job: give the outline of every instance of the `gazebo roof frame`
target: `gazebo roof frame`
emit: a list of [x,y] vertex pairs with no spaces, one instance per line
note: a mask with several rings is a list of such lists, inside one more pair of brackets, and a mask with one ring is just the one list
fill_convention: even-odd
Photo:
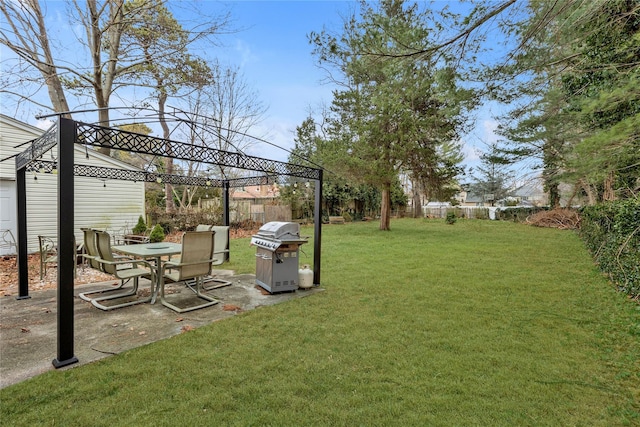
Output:
[[[273,160],[150,136],[123,130],[75,121],[67,118],[58,117],[58,121],[38,139],[32,141],[29,147],[15,157],[18,229],[18,259],[19,299],[28,299],[27,232],[26,213],[26,172],[39,170],[50,171],[57,169],[58,177],[58,353],[52,364],[57,368],[78,362],[74,354],[73,302],[74,238],[74,176],[191,185],[223,188],[224,222],[228,226],[228,192],[230,187],[239,187],[273,182],[280,176],[289,176],[315,181],[314,234],[314,285],[320,284],[321,223],[321,209],[323,170],[315,168]],[[74,164],[73,144],[113,149],[260,172],[259,176],[230,179],[213,179],[205,177],[190,177],[181,175]],[[44,161],[41,156],[58,145],[58,157],[56,161]]]

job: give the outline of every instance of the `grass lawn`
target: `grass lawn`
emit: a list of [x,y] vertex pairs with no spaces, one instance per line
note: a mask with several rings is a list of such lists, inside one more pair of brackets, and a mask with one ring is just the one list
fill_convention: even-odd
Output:
[[[54,371],[0,390],[1,425],[121,426],[307,425],[330,426],[575,426],[640,425],[640,307],[617,292],[598,271],[575,233],[500,222],[465,220],[449,226],[441,220],[392,220],[392,232],[378,232],[376,222],[324,226],[322,284],[326,291],[317,295],[251,311],[173,338],[66,371]],[[249,247],[249,238],[231,241],[232,261],[229,267],[241,272],[255,272],[255,248]],[[305,245],[300,264],[312,262],[312,244]]]

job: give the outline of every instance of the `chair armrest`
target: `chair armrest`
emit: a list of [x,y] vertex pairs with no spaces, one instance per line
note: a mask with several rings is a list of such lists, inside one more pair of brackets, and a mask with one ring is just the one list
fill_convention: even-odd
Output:
[[215,259],[206,260],[202,260],[194,262],[186,263],[179,263],[168,261],[164,263],[162,267],[162,271],[178,268],[186,267],[186,266],[210,263],[214,262],[217,259],[213,258]]
[[111,265],[134,264],[134,265],[141,264],[146,264],[151,270],[155,270],[156,268],[154,265],[149,262],[145,260],[139,259],[127,259],[111,261],[108,261],[98,257],[94,257],[98,262]]

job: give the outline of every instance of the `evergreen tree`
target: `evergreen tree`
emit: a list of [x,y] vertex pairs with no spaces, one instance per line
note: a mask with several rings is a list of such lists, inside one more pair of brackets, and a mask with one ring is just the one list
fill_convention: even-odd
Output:
[[[335,36],[324,32],[311,34],[310,39],[321,64],[333,64],[343,73],[345,90],[335,91],[331,110],[333,114],[327,150],[333,153],[331,166],[353,181],[376,186],[381,192],[380,230],[390,229],[391,190],[401,171],[411,171],[428,185],[441,188],[446,176],[456,175],[447,169],[455,168],[455,159],[459,159],[459,148],[451,143],[456,140],[464,122],[463,112],[475,101],[473,92],[459,87],[456,83],[459,77],[446,55],[437,61],[423,60],[410,60],[396,56],[398,51],[425,49],[432,44],[432,31],[427,22],[434,22],[429,11],[420,12],[417,4],[409,4],[399,0],[385,0],[375,8],[363,2],[361,17],[352,16],[344,22],[343,35]],[[450,150],[443,150],[446,143]]]
[[471,170],[474,181],[470,188],[471,192],[482,198],[483,202],[489,202],[493,207],[497,201],[504,199],[509,196],[513,195],[514,190],[513,186],[514,174],[509,168],[509,162],[499,154],[498,148],[496,144],[491,144],[489,152],[484,153],[480,156],[481,164],[475,171]]

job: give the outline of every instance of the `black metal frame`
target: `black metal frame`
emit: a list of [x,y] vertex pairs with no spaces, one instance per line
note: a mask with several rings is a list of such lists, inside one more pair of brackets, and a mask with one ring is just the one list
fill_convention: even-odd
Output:
[[[316,181],[314,215],[314,285],[320,285],[321,259],[322,190],[323,170],[314,168],[174,141],[96,125],[79,122],[59,117],[58,122],[39,138],[33,141],[27,149],[15,157],[17,190],[17,224],[19,299],[28,299],[26,172],[40,171],[49,172],[57,168],[58,186],[58,270],[57,286],[58,322],[57,328],[58,346],[57,357],[52,363],[57,368],[78,362],[74,354],[73,275],[74,259],[74,176],[94,177],[100,179],[109,179],[177,184],[223,188],[223,224],[229,226],[229,188],[275,182],[279,176],[289,176]],[[191,177],[169,174],[74,164],[74,144],[107,148],[254,171],[258,171],[262,175],[233,179],[211,179],[204,177]],[[58,144],[58,157],[56,162],[43,160],[42,156]]]

